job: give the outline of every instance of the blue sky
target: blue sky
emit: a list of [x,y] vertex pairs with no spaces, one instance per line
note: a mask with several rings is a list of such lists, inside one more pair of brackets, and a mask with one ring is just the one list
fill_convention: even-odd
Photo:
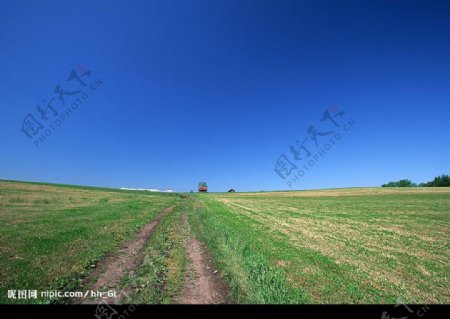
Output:
[[[450,170],[450,32],[450,2],[445,1],[172,1],[23,1],[0,0],[0,122],[0,178],[113,187],[138,187],[191,191],[199,181],[207,181],[211,191],[224,191],[232,187],[238,191],[373,186],[405,177],[421,183]],[[324,111],[333,108],[344,113],[339,130],[350,120],[356,122],[349,131],[290,187],[287,183],[312,157],[296,160],[290,149],[297,141],[306,139],[311,153],[315,154],[338,130],[330,121],[320,122]],[[273,170],[281,153],[298,168],[282,178]],[[84,91],[92,93],[63,122],[60,117]],[[31,139],[21,129],[28,113],[41,124],[29,132]],[[313,125],[319,133],[335,132],[326,136],[319,135],[317,148],[307,131]],[[67,81],[72,70],[81,76],[83,67],[92,73],[81,77],[86,86],[75,80]],[[47,108],[46,121],[36,109],[51,100],[55,115]],[[65,89],[64,106],[54,90],[57,84]],[[50,135],[36,146],[34,141],[48,130]],[[49,125],[59,118],[59,125],[51,131]],[[99,78],[101,82],[93,92],[91,85]]]

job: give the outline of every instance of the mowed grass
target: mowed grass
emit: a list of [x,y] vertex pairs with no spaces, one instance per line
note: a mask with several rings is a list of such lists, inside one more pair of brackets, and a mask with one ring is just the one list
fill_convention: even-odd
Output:
[[133,288],[132,301],[139,303],[174,303],[182,286],[186,261],[183,241],[187,234],[182,218],[187,212],[193,233],[208,246],[216,268],[221,270],[231,289],[233,301],[237,303],[395,303],[399,300],[414,303],[450,303],[449,274],[450,190],[445,188],[366,188],[281,192],[201,194],[181,197],[176,194],[165,194],[86,187],[0,181],[0,303],[49,303],[50,299],[7,299],[7,290],[48,290],[77,291],[82,279],[105,254],[114,252],[163,209],[177,204],[175,211],[162,219],[146,246],[144,263],[123,279],[122,288]]
[[167,194],[78,187],[0,181],[0,303],[47,303],[51,301],[45,298],[31,299],[7,299],[7,291],[11,289],[18,290],[36,290],[40,291],[57,289],[72,291],[79,285],[81,278],[87,274],[93,265],[107,253],[116,250],[125,240],[129,239],[162,210],[179,202],[181,198],[175,194]]
[[449,276],[450,189],[441,188],[422,188],[400,189],[362,188],[358,189],[337,189],[316,191],[212,194],[197,195],[198,202],[190,218],[197,224],[197,231],[208,244],[216,263],[224,270],[236,301],[244,303],[395,303],[399,300],[416,303],[450,303]]

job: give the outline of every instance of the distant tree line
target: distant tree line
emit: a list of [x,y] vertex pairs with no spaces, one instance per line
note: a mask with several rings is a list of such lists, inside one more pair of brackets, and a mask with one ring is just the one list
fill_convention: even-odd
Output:
[[416,187],[417,185],[417,184],[407,179],[403,179],[403,180],[396,181],[394,182],[390,182],[386,184],[383,184],[382,187]]
[[434,180],[426,183],[421,183],[419,184],[415,183],[408,179],[398,180],[400,181],[390,182],[381,186],[384,187],[450,187],[450,176],[448,175],[442,175],[434,178]]
[[426,183],[422,183],[418,186],[431,187],[450,187],[450,179],[449,175],[440,175],[442,176],[435,177],[433,181]]

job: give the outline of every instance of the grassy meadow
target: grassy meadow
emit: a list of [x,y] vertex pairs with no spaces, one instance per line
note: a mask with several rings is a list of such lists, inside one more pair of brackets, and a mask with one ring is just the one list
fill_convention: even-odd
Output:
[[7,299],[7,290],[12,289],[17,290],[24,289],[51,290],[62,289],[70,291],[79,285],[83,276],[87,274],[92,266],[106,254],[115,250],[121,243],[130,238],[162,210],[179,202],[180,197],[175,194],[141,192],[53,185],[0,181],[0,303],[27,303],[31,302],[46,303],[51,301],[46,299],[29,300]]
[[198,196],[199,200],[192,216],[197,222],[200,233],[207,242],[216,260],[227,274],[237,302],[262,303],[394,303],[399,299],[420,303],[450,303],[449,276],[450,189],[441,188],[413,188],[409,189],[357,188],[313,191],[213,194]]
[[46,298],[20,300],[7,298],[7,289],[59,290],[76,291],[98,261],[117,250],[165,208],[176,205],[175,209],[161,220],[143,250],[143,263],[123,278],[121,288],[132,290],[130,303],[174,303],[182,286],[187,263],[184,242],[189,235],[185,223],[190,223],[190,231],[208,247],[215,268],[220,270],[230,289],[234,303],[384,303],[395,304],[399,299],[414,303],[450,303],[449,276],[450,188],[365,188],[278,192],[185,194],[156,193],[73,186],[0,181],[0,303],[47,303],[56,301]]

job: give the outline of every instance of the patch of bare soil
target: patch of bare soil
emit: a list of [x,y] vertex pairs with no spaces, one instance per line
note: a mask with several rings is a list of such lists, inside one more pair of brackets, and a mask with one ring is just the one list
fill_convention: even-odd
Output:
[[85,290],[90,290],[104,292],[115,289],[117,294],[115,297],[101,297],[85,299],[81,303],[94,304],[101,301],[105,303],[120,303],[123,298],[132,292],[130,291],[119,291],[118,288],[123,277],[131,270],[139,266],[143,261],[143,256],[142,252],[145,245],[151,235],[154,231],[156,226],[163,217],[172,212],[175,206],[172,206],[159,213],[156,218],[144,226],[136,238],[127,242],[117,251],[105,257],[96,265],[96,269],[85,279],[84,284]]
[[[222,278],[221,272],[214,268],[211,262],[211,257],[206,248],[201,242],[189,235],[185,241],[185,246],[188,262],[184,285],[178,298],[178,303],[183,304],[227,304],[231,302],[228,287]],[[190,235],[190,226],[185,213],[182,218]]]

